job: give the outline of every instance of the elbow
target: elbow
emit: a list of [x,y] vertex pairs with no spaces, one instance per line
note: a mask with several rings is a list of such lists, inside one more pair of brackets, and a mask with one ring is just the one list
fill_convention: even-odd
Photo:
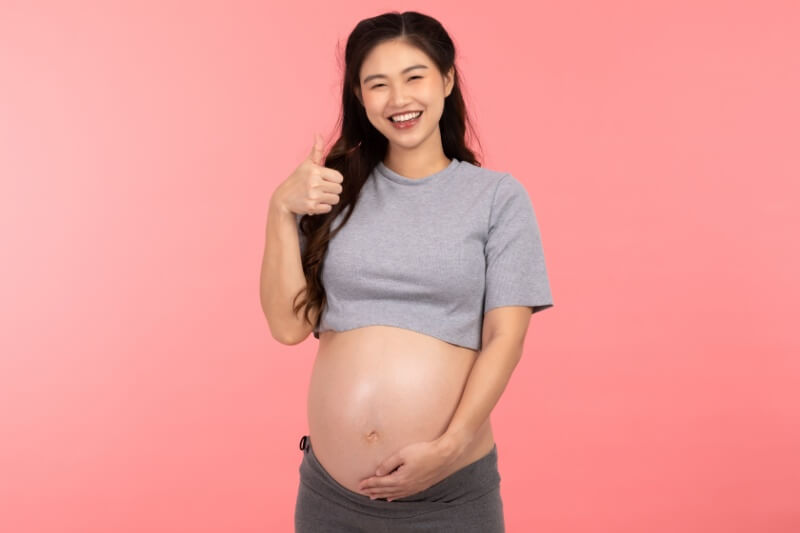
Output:
[[286,327],[286,324],[282,322],[276,317],[269,312],[269,308],[262,292],[261,305],[262,311],[267,323],[271,337],[276,341],[285,345],[293,345],[303,340],[302,339],[298,340],[291,330],[291,328]]
[[290,346],[298,344],[302,342],[308,336],[294,336],[278,333],[273,333],[272,335],[273,339],[282,344]]
[[268,325],[271,337],[278,342],[285,345],[295,345],[304,341],[313,330],[313,327],[305,321],[294,316],[278,316],[271,312],[266,300],[263,296],[261,302],[263,312]]
[[305,331],[296,331],[294,328],[283,326],[272,327],[270,323],[270,332],[273,339],[282,344],[290,346],[298,344],[304,341],[307,337],[309,332]]

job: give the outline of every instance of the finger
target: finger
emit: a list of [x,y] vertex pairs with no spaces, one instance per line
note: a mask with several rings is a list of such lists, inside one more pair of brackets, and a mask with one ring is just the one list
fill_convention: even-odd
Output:
[[376,471],[376,476],[381,476],[392,473],[400,467],[405,462],[402,458],[398,456],[392,456],[379,465]]
[[331,168],[325,167],[323,166],[320,170],[320,176],[325,180],[332,182],[341,184],[343,181],[343,176],[338,170]]
[[392,474],[390,475],[376,476],[363,483],[363,489],[370,490],[395,490],[405,481],[398,478],[397,474]]
[[384,475],[380,476],[374,476],[369,478],[361,483],[361,488],[366,489],[374,489],[390,487],[394,487],[398,485],[398,480],[396,475]]
[[401,497],[402,492],[395,490],[394,491],[390,491],[374,492],[370,494],[371,499],[393,499]]
[[378,489],[388,486],[384,482],[382,477],[373,477],[366,481],[362,482],[359,488],[362,490],[368,490],[366,491]]
[[329,193],[321,193],[316,200],[319,207],[327,206],[326,211],[324,212],[329,212],[332,208],[332,206],[339,203],[339,196],[335,194]]
[[319,211],[322,213],[329,213],[333,208],[333,206],[339,203],[339,197],[334,194],[323,193],[316,199],[317,207],[326,209],[323,211]]
[[322,180],[316,185],[316,189],[320,191],[325,193],[329,193],[338,195],[343,192],[343,188],[341,184],[329,181]]
[[390,497],[395,494],[401,492],[401,487],[395,486],[396,487],[383,488],[368,490],[367,493],[374,497]]
[[318,200],[312,211],[308,214],[316,215],[314,214],[323,214],[328,213],[332,211],[332,205],[325,203],[322,200]]
[[324,146],[323,141],[320,135],[315,131],[314,138],[314,143],[311,150],[309,157],[312,162],[318,165],[323,165],[324,157],[324,151],[323,153]]

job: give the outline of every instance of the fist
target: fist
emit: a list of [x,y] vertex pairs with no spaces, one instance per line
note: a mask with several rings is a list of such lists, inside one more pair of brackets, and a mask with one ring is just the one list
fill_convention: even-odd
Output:
[[343,176],[339,171],[323,166],[323,140],[319,134],[315,133],[314,142],[310,153],[281,185],[277,191],[279,203],[294,214],[321,214],[330,212],[333,205],[338,203],[342,188]]

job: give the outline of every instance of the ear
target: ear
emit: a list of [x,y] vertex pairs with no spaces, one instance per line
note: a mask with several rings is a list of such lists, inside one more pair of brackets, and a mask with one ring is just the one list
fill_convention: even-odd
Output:
[[356,87],[354,90],[354,93],[357,99],[358,99],[362,106],[362,108],[364,104],[363,103],[361,92],[361,88],[360,87]]
[[454,86],[454,67],[451,67],[445,76],[445,97],[449,96]]

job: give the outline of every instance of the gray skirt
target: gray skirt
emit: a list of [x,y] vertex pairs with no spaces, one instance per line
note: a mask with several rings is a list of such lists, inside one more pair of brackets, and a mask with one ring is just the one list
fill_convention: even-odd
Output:
[[369,496],[352,491],[340,484],[326,471],[313,453],[310,436],[304,435],[299,443],[304,455],[299,467],[300,480],[294,513],[295,533],[345,532],[362,533],[416,533],[425,532],[448,533],[504,533],[505,529],[496,444],[489,453],[421,492],[389,502],[385,499],[370,500]]

